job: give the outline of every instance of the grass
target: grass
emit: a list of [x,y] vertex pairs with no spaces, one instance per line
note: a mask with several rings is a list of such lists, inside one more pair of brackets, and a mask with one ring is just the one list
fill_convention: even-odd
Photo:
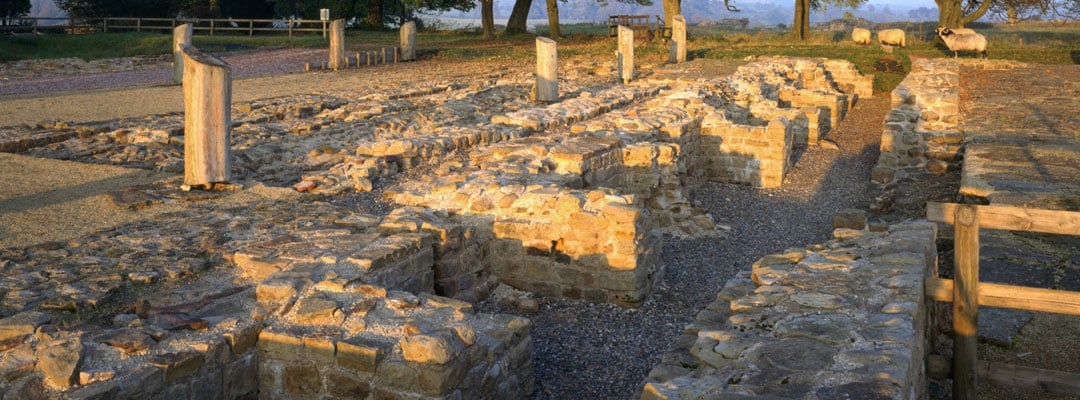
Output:
[[[808,41],[792,41],[787,31],[767,29],[735,30],[690,26],[689,57],[740,60],[748,56],[770,56],[774,55],[847,59],[856,64],[863,73],[875,75],[874,88],[880,92],[891,91],[910,70],[912,57],[952,57],[951,53],[933,36],[934,22],[890,24],[908,31],[908,47],[888,53],[879,46],[857,46],[851,43],[849,33],[814,31]],[[76,57],[88,60],[105,58],[168,54],[171,50],[171,35],[156,33],[100,33],[85,35],[0,36],[0,62],[28,59]],[[1080,64],[1080,30],[1074,25],[1059,25],[1044,23],[1032,23],[1012,26],[1002,24],[974,26],[989,39],[989,51],[992,58],[1044,64]],[[420,57],[449,61],[477,61],[501,59],[532,60],[535,36],[531,34],[482,38],[476,32],[419,32]],[[318,34],[290,38],[285,36],[195,36],[195,46],[215,52],[252,48],[283,47],[321,48],[327,46],[327,40]],[[615,41],[607,36],[607,26],[592,24],[568,24],[560,27],[564,37],[559,40],[559,55],[568,57],[581,56],[610,57],[616,46]],[[347,31],[346,46],[354,50],[399,44],[397,31]],[[634,53],[642,62],[660,63],[667,59],[668,47],[662,40],[639,42]],[[547,27],[537,28],[537,34],[547,34]]]

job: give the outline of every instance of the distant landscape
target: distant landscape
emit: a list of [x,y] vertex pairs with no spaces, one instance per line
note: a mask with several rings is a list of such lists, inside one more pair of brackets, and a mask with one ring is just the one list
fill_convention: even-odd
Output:
[[[737,13],[727,11],[720,0],[687,0],[683,2],[684,13],[692,24],[729,18],[748,18],[752,27],[771,27],[781,24],[791,24],[793,17],[793,1],[772,2],[731,0],[741,11]],[[937,18],[937,10],[932,2],[890,2],[878,0],[869,2],[855,9],[835,7],[811,15],[811,22],[822,22],[839,18],[846,12],[874,22],[889,22],[909,20],[933,20]],[[656,0],[652,6],[642,6],[611,1],[605,6],[595,0],[570,0],[559,4],[560,18],[564,23],[585,22],[603,22],[607,15],[628,14],[662,15],[661,1]],[[479,8],[468,12],[456,12],[430,15],[426,18],[440,20],[451,26],[459,27],[473,21],[479,21]],[[51,0],[32,0],[31,17],[64,17],[65,13]],[[513,0],[495,0],[495,16],[497,24],[505,24],[513,6]],[[534,21],[529,25],[546,24],[546,9],[543,1],[534,0],[529,15]],[[318,16],[303,16],[314,20]]]

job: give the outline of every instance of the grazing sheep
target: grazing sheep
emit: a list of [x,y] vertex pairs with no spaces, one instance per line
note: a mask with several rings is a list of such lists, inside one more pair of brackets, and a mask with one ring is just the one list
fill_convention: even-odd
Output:
[[985,36],[976,33],[968,34],[956,34],[955,31],[948,28],[939,28],[938,33],[949,49],[954,52],[954,58],[958,58],[958,51],[972,51],[981,54],[984,58],[988,58],[987,49],[987,42]]
[[886,29],[878,32],[878,40],[880,44],[898,46],[902,48],[906,47],[906,43],[905,32],[900,29]]
[[852,33],[852,37],[855,44],[864,45],[869,45],[871,42],[871,32],[866,29],[855,27]]
[[[955,34],[978,34],[973,29],[967,28],[952,28],[951,31]],[[942,30],[951,28],[938,27],[935,31],[939,36]]]

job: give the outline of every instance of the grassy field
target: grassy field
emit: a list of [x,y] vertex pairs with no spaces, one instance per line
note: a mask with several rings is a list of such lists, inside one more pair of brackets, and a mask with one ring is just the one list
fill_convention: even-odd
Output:
[[[848,32],[813,31],[808,41],[792,42],[787,31],[768,29],[730,30],[692,26],[689,32],[688,50],[690,58],[741,59],[751,55],[768,56],[775,55],[838,58],[853,61],[862,72],[875,75],[875,91],[889,91],[899,83],[910,69],[911,59],[921,57],[949,57],[953,56],[933,35],[934,22],[893,24],[908,33],[908,48],[889,51],[879,46],[858,46],[851,43]],[[171,35],[155,33],[101,33],[80,35],[0,36],[0,62],[28,59],[71,57],[89,59],[168,54],[171,47]],[[1080,64],[1080,24],[1058,25],[1046,23],[1034,23],[1015,26],[982,24],[974,27],[988,37],[990,58],[1049,64]],[[534,35],[503,36],[486,40],[473,33],[451,32],[420,32],[418,39],[420,57],[447,60],[519,59],[528,60],[534,55]],[[195,36],[195,46],[214,52],[271,47],[295,47],[318,48],[327,46],[327,40],[316,34],[291,38],[283,36]],[[562,56],[594,55],[607,58],[616,48],[615,40],[607,37],[607,26],[590,24],[562,25],[563,39],[559,40],[559,51]],[[397,31],[348,31],[346,41],[347,47],[355,49],[376,46],[398,44]],[[650,42],[640,41],[634,53],[642,62],[658,64],[667,60],[668,45],[659,39]],[[537,34],[547,34],[546,27],[539,27]]]

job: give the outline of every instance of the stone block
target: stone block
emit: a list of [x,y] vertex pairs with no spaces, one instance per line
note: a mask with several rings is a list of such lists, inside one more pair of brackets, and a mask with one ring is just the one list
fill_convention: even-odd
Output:
[[174,353],[166,353],[155,356],[147,361],[151,365],[161,370],[163,374],[163,378],[166,385],[173,384],[189,377],[197,373],[204,365],[205,359],[203,354],[195,351],[185,351]]

